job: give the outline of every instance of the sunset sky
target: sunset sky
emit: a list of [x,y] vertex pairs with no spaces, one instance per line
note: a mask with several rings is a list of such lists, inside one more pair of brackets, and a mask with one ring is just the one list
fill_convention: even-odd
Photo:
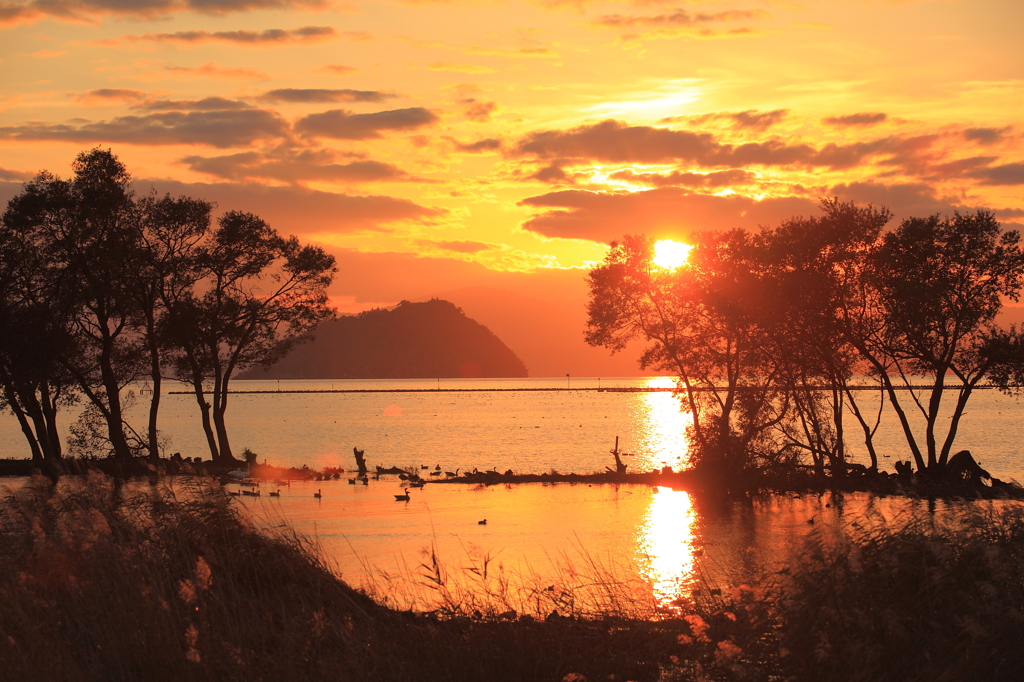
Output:
[[[115,150],[144,190],[193,195],[259,214],[281,231],[322,245],[338,257],[340,272],[331,294],[343,313],[444,293],[504,337],[565,325],[567,350],[581,345],[586,266],[602,259],[609,241],[629,232],[684,239],[693,230],[774,224],[787,216],[814,213],[820,197],[831,196],[889,206],[898,217],[989,207],[1005,225],[1024,225],[1024,128],[1019,123],[1024,107],[1024,4],[1017,0],[866,0],[618,2],[231,0],[0,0],[0,199],[4,202],[42,168],[65,176],[76,153],[98,145]],[[595,348],[592,365],[535,359],[530,374],[616,373]]]

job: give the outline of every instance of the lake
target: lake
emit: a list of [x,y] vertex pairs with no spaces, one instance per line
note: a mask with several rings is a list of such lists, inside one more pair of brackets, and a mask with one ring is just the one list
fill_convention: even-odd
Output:
[[[555,598],[568,580],[591,586],[600,576],[633,579],[640,590],[663,606],[701,582],[725,588],[748,582],[767,568],[781,564],[807,533],[868,512],[895,519],[925,502],[867,496],[773,496],[748,505],[711,507],[687,492],[641,485],[531,484],[489,486],[437,483],[412,492],[408,503],[393,499],[404,490],[392,476],[362,487],[346,481],[294,482],[274,497],[238,498],[260,524],[274,525],[284,520],[319,543],[341,574],[353,584],[374,585],[401,606],[433,607],[445,598],[436,571],[445,572],[448,590],[477,588],[515,590],[520,599]],[[688,422],[671,393],[598,392],[596,387],[669,387],[670,378],[567,378],[553,379],[235,382],[235,390],[270,391],[231,396],[227,418],[236,454],[247,446],[272,465],[354,468],[353,446],[365,450],[369,466],[426,466],[430,470],[512,469],[517,472],[594,472],[614,464],[609,452],[617,436],[632,470],[684,466],[688,456],[683,433]],[[960,429],[957,447],[968,449],[999,478],[1024,480],[1024,429],[1018,400],[986,389],[975,394]],[[163,401],[162,422],[169,452],[203,457],[205,444],[192,395],[168,395]],[[908,455],[897,422],[885,413],[877,440],[883,468]],[[0,418],[0,457],[25,457],[28,451],[13,416]],[[129,414],[132,422],[145,424],[145,409],[140,403]],[[394,392],[292,393],[286,391],[383,390]],[[850,442],[857,459],[864,449]]]

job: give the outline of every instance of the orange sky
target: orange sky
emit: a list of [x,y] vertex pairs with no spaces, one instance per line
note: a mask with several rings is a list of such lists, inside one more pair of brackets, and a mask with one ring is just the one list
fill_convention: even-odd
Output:
[[[767,225],[791,215],[812,213],[823,195],[887,205],[900,217],[987,207],[1005,223],[1024,223],[1024,157],[1019,118],[1024,110],[1024,4],[1017,0],[762,0],[657,2],[518,1],[142,0],[0,0],[0,199],[4,202],[40,169],[66,175],[77,152],[98,145],[114,149],[143,188],[215,199],[221,208],[257,212],[279,230],[322,244],[338,257],[341,271],[332,292],[341,311],[351,311],[444,293],[481,321],[515,336],[532,375],[632,373],[633,357],[610,361],[580,343],[585,266],[603,258],[606,242],[628,232],[681,237],[700,228]],[[566,336],[560,356],[521,349],[544,329]]]

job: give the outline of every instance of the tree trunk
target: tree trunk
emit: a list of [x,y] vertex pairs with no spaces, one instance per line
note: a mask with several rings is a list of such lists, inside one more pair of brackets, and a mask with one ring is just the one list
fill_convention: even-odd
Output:
[[57,426],[57,407],[55,401],[50,394],[50,386],[48,381],[44,381],[40,386],[41,405],[44,419],[46,425],[47,441],[53,457],[59,460],[62,456],[62,449],[59,432]]
[[22,431],[28,442],[32,456],[33,462],[38,463],[43,460],[43,454],[40,445],[24,411],[18,402],[13,392],[9,386],[5,386],[5,393],[8,405],[18,420]]
[[158,428],[158,416],[162,387],[162,378],[159,349],[156,339],[155,324],[152,318],[151,311],[147,311],[147,333],[150,358],[150,373],[153,384],[150,404],[148,430],[148,446],[150,459],[154,461],[159,460]]

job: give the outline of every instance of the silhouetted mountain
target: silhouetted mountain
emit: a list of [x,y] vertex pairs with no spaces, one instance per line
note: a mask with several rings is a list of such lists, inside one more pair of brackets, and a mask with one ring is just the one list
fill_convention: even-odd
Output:
[[377,309],[320,323],[313,334],[314,340],[299,345],[286,356],[267,369],[255,368],[239,375],[237,379],[297,379],[527,377],[527,367],[503,342],[486,327],[467,317],[460,309],[448,301],[433,299],[422,303],[403,301],[391,310]]
[[529,367],[531,377],[563,377],[567,372],[576,377],[653,376],[660,373],[650,370],[640,370],[638,360],[644,349],[644,343],[632,341],[624,351],[611,355],[608,349],[589,346],[583,340],[587,317],[586,306],[586,286],[585,282],[576,288],[551,286],[551,297],[544,299],[500,288],[479,286],[431,292],[432,297],[451,301],[467,314],[496,333]]

